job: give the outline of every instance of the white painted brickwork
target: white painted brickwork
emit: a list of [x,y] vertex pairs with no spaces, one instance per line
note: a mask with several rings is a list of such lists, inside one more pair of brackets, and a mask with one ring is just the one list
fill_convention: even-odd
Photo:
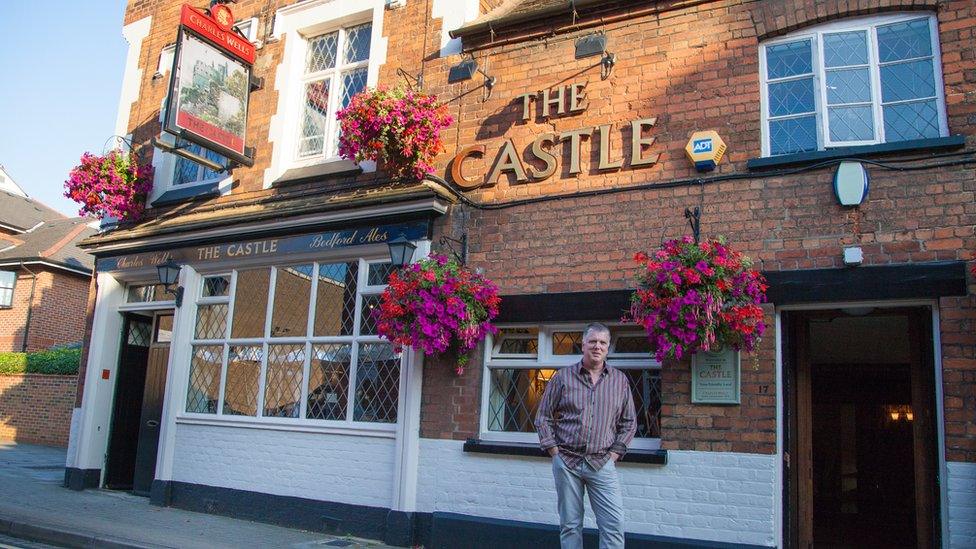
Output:
[[948,546],[952,549],[971,549],[976,548],[976,463],[947,462],[947,491],[948,497],[949,541]]
[[[776,456],[711,452],[669,451],[669,465],[619,464],[628,531],[655,535],[771,546],[775,544],[774,524],[776,480]],[[427,512],[440,511],[495,518],[554,524],[559,522],[555,507],[555,493],[549,462],[543,459],[463,453],[461,441],[421,439],[417,510]],[[595,527],[592,512],[587,503],[585,526]]]
[[175,481],[343,503],[390,508],[393,488],[394,440],[386,438],[203,425],[177,424],[173,476]]

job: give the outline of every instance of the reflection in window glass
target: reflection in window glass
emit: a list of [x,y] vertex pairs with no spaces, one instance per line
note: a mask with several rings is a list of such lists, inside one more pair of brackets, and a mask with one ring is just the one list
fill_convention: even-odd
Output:
[[538,354],[538,328],[504,328],[499,330],[495,338],[495,343],[494,354],[511,355],[521,355],[534,356]]
[[313,332],[315,336],[330,336],[351,335],[353,331],[356,306],[356,301],[358,270],[358,262],[323,264],[319,265],[314,328]]
[[238,271],[236,286],[232,327],[232,338],[255,338],[262,337],[264,333],[268,295],[270,283],[270,268],[264,268]]
[[313,265],[300,265],[276,269],[275,296],[272,316],[271,337],[297,337],[304,336],[307,330],[308,312],[311,293]]
[[190,370],[186,409],[187,412],[212,414],[217,414],[217,403],[219,398],[220,378],[223,356],[223,345],[204,345],[193,347]]
[[204,278],[203,291],[203,297],[214,297],[227,296],[228,294],[230,283],[230,277],[225,275],[220,276],[209,276]]
[[195,339],[220,339],[224,338],[226,333],[227,313],[228,308],[227,304],[216,304],[212,305],[199,305],[197,311],[197,318],[195,332]]
[[582,355],[582,332],[554,332],[552,336],[553,347],[552,352],[553,355]]
[[263,355],[263,350],[261,346],[230,346],[228,359],[224,400],[222,414],[230,415],[257,416],[257,402],[258,386]]
[[386,285],[388,282],[390,274],[397,269],[391,263],[388,262],[384,263],[373,263],[369,264],[367,283],[369,285]]
[[267,371],[265,386],[264,408],[263,415],[267,417],[287,417],[296,418],[300,416],[301,393],[303,378],[303,368],[305,356],[305,345],[303,344],[269,345]]
[[355,411],[353,420],[358,421],[388,423],[395,423],[397,419],[400,355],[394,351],[392,345],[385,343],[365,343],[360,345],[357,370]]
[[169,294],[165,291],[165,287],[161,284],[146,284],[144,285],[130,285],[127,290],[126,301],[130,303],[150,302],[165,301],[173,299],[173,296]]
[[314,345],[311,359],[309,387],[307,409],[307,417],[311,419],[338,420],[346,420],[351,352],[351,346],[347,344]]

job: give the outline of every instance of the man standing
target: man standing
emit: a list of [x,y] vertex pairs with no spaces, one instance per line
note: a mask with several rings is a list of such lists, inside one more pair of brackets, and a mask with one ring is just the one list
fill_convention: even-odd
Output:
[[621,490],[615,464],[626,452],[636,430],[636,417],[633,399],[626,376],[604,362],[609,351],[610,335],[608,327],[594,322],[584,329],[581,362],[561,369],[552,376],[545,390],[535,422],[542,449],[552,455],[552,468],[557,492],[561,547],[565,549],[583,549],[583,495],[587,490],[599,530],[600,549],[621,549],[625,546]]

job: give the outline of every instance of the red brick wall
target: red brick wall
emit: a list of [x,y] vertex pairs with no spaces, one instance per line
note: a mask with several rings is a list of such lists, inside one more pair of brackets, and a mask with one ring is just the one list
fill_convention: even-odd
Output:
[[25,270],[19,270],[11,309],[0,309],[0,352],[22,352],[29,302],[33,305],[29,329],[27,351],[47,349],[55,345],[80,343],[83,339],[89,280],[87,276],[65,273],[64,271],[31,267],[37,277],[33,299],[31,303],[32,276]]
[[76,376],[62,376],[31,374],[0,375],[0,439],[39,444],[67,447],[71,418],[75,398]]
[[[465,41],[483,68],[499,80],[489,100],[482,101],[481,78],[447,85],[447,68],[462,57],[438,58],[440,20],[428,20],[428,3],[408,1],[405,8],[385,11],[384,32],[389,41],[387,63],[381,67],[381,84],[394,84],[397,67],[415,75],[423,67],[426,89],[446,99],[458,122],[446,135],[447,153],[437,162],[437,174],[445,177],[450,157],[465,145],[484,144],[489,154],[466,165],[488,171],[500,144],[510,138],[522,154],[539,132],[559,132],[611,123],[622,126],[637,118],[656,117],[649,154],[661,154],[654,166],[598,172],[592,139],[582,141],[581,174],[569,175],[564,153],[556,176],[542,182],[515,183],[508,175],[468,195],[472,200],[493,204],[534,197],[541,201],[494,211],[459,205],[437,224],[435,232],[468,230],[471,267],[481,267],[509,294],[632,288],[632,254],[687,232],[683,209],[701,205],[703,235],[724,234],[766,271],[840,267],[843,246],[860,244],[866,265],[972,259],[976,243],[976,175],[971,164],[902,171],[870,165],[871,195],[859,209],[840,208],[833,197],[831,167],[775,177],[749,172],[745,161],[760,156],[759,40],[813,23],[885,9],[933,8],[932,1],[864,3],[851,0],[812,2],[722,0],[689,5],[675,2],[633,3],[623,12],[588,21],[585,12],[575,28],[559,18],[499,33],[494,42]],[[743,357],[742,406],[717,408],[690,406],[687,362],[665,366],[663,436],[664,447],[773,453],[775,335],[770,331],[757,355]],[[973,325],[976,303],[968,299],[942,299],[947,448],[953,459],[976,462],[976,421],[964,411],[973,409]],[[976,5],[969,1],[937,2],[949,133],[972,136],[976,120],[976,64],[973,51]],[[278,100],[274,82],[285,40],[267,42],[259,52],[254,74],[265,79],[265,87],[252,95],[248,129],[249,143],[258,149],[254,167],[235,169],[232,194],[180,207],[186,211],[321,188],[322,182],[289,186],[286,190],[262,189],[274,144],[267,142],[270,119]],[[476,433],[481,371],[474,360],[463,378],[455,378],[451,368],[430,364],[425,368],[422,435],[457,439]],[[131,126],[139,143],[158,133],[158,109],[166,89],[166,79],[153,80],[160,49],[175,39],[179,2],[130,1],[126,23],[153,14],[151,34],[142,44],[140,101],[132,106]],[[523,122],[519,94],[584,81],[589,105],[584,113]],[[701,185],[669,184],[701,177],[685,158],[684,148],[693,130],[716,129],[729,145],[727,157],[712,175],[736,175],[739,179]],[[574,38],[598,30],[605,31],[618,61],[607,79],[602,79],[594,58],[574,60]],[[274,10],[293,2],[245,0],[232,7],[240,19],[258,14],[267,25]],[[629,159],[628,132],[612,133],[613,158]],[[383,175],[330,181],[335,184],[365,182]],[[592,192],[588,195],[552,201],[547,196]]]

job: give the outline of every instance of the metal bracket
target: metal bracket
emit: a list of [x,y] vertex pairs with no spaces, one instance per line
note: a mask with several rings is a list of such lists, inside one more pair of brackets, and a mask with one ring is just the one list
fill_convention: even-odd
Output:
[[263,89],[264,85],[264,78],[256,76],[252,73],[249,78],[249,91],[253,92],[257,90]]
[[418,90],[423,88],[423,74],[422,72],[415,76],[406,72],[403,68],[398,67],[396,73],[400,76],[405,78],[410,84],[411,89],[418,89]]
[[[467,253],[467,246],[468,238],[467,233],[462,233],[461,238],[459,239],[447,236],[442,236],[439,240],[439,244],[448,248],[456,260],[462,265],[466,265]],[[460,249],[460,254],[455,248],[452,243],[459,245]]]
[[700,221],[701,213],[700,208],[696,206],[693,210],[686,208],[684,212],[684,216],[688,221],[692,231],[695,243],[699,243],[700,239]]

